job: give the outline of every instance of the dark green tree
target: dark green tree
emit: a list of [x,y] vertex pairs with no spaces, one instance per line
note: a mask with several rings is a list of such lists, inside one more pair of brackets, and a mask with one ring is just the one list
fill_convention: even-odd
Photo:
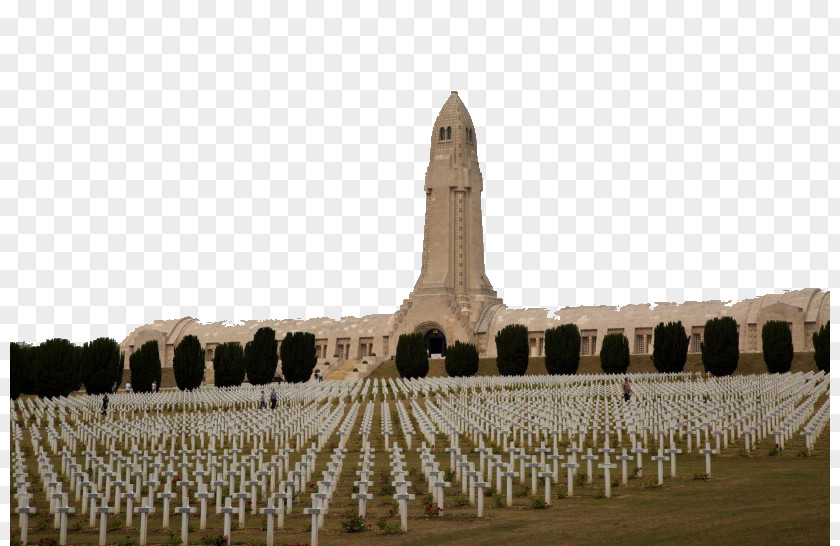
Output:
[[246,344],[245,349],[246,374],[250,383],[255,385],[272,383],[279,359],[278,352],[278,342],[276,338],[276,333],[271,327],[261,327],[255,334],[253,340]]
[[600,360],[602,371],[607,374],[622,374],[626,373],[629,367],[630,362],[629,341],[622,333],[613,333],[605,336],[602,342],[600,353]]
[[24,365],[25,365],[23,353],[26,351],[20,344],[12,342],[10,346],[10,394],[12,399],[15,400],[22,394],[23,390]]
[[762,328],[762,341],[763,357],[769,373],[785,373],[790,371],[794,352],[791,332],[787,322],[776,320],[766,322]]
[[181,390],[192,390],[201,386],[204,377],[205,367],[205,350],[196,336],[192,335],[187,335],[179,342],[175,349],[173,360],[173,371],[177,387]]
[[580,363],[580,355],[581,337],[577,325],[570,323],[547,329],[545,333],[545,365],[548,373],[553,375],[560,374],[576,374]]
[[651,359],[656,369],[661,373],[677,373],[682,372],[686,363],[689,340],[681,321],[665,323],[661,322],[654,328],[653,337],[653,352]]
[[151,388],[152,382],[156,382],[160,387],[162,375],[158,344],[157,340],[150,340],[144,344],[129,357],[130,379],[133,392],[150,392]]
[[21,394],[37,394],[37,365],[36,356],[38,347],[24,342],[17,343],[20,352],[19,359],[21,372],[20,376],[21,384]]
[[451,377],[468,377],[476,374],[479,366],[479,356],[476,348],[474,344],[456,341],[454,345],[447,346],[445,360],[445,367],[447,374]]
[[706,372],[716,376],[725,376],[732,375],[737,368],[739,358],[737,322],[731,317],[727,316],[710,319],[706,322],[704,330],[704,338],[701,344],[702,361]]
[[77,388],[80,382],[79,359],[74,345],[66,339],[54,338],[40,344],[35,354],[35,362],[37,389],[37,394],[42,397],[50,397],[67,396]]
[[429,368],[429,363],[427,349],[423,334],[419,333],[412,333],[410,334],[401,334],[398,340],[395,363],[400,376],[407,379],[424,377],[428,374]]
[[524,375],[527,371],[529,360],[528,331],[526,326],[519,324],[510,324],[501,329],[495,336],[495,340],[497,352],[497,367],[500,375],[506,376],[517,375]]
[[816,332],[812,336],[814,351],[814,358],[817,369],[829,374],[830,368],[830,348],[829,344],[830,326],[830,321],[828,321]]
[[214,382],[217,387],[240,386],[246,377],[244,352],[240,343],[236,342],[219,343],[214,352],[213,366],[214,368]]
[[121,356],[119,345],[114,339],[102,337],[86,343],[80,348],[81,358],[82,381],[88,394],[99,394],[111,392],[111,387],[115,382],[119,385],[122,379],[124,361]]
[[296,383],[308,381],[311,377],[317,361],[315,349],[315,335],[308,332],[289,332],[283,339],[280,346],[280,355],[282,372],[286,381]]

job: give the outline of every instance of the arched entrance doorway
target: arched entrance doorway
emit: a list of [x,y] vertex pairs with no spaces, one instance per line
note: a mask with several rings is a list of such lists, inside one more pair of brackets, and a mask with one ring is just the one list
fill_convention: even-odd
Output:
[[436,355],[445,356],[447,344],[445,334],[441,327],[437,324],[433,322],[427,322],[418,326],[415,331],[423,334],[427,350],[430,355]]
[[425,335],[426,346],[430,355],[438,355],[445,356],[446,348],[446,340],[445,336],[441,330],[436,328],[432,328]]

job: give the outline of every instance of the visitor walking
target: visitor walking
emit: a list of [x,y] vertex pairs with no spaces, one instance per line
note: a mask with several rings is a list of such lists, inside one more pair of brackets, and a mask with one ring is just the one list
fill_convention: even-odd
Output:
[[277,395],[273,387],[270,396],[270,404],[271,410],[275,410],[277,403]]
[[106,393],[103,398],[102,405],[102,416],[106,415],[109,403],[109,398],[107,393]]
[[126,382],[125,389],[127,393],[131,393],[132,388],[130,382]]
[[157,384],[154,380],[151,386],[151,391],[152,393],[156,393],[157,391]]
[[266,400],[264,391],[261,391],[259,406],[260,409],[265,409],[266,407]]
[[112,386],[111,391],[112,394],[116,394],[118,387],[117,383],[118,382],[114,381]]
[[629,402],[632,393],[632,389],[630,385],[629,378],[625,377],[622,387],[624,399],[625,402]]

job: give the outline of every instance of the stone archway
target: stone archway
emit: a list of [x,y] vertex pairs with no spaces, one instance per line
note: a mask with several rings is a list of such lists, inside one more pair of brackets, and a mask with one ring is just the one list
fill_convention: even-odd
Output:
[[430,355],[436,355],[445,356],[447,343],[445,333],[438,323],[426,322],[417,327],[415,331],[423,334],[427,349]]

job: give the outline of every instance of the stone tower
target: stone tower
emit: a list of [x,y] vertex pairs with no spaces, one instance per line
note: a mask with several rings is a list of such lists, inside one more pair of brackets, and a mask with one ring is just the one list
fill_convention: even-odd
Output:
[[445,339],[444,344],[452,344],[456,340],[474,342],[475,327],[485,307],[501,302],[485,274],[481,198],[483,181],[478,162],[476,133],[469,112],[454,90],[439,113],[432,130],[430,149],[430,160],[425,179],[426,209],[421,273],[412,292],[394,317],[393,349],[397,336],[403,333],[418,331],[425,334],[437,330]]

